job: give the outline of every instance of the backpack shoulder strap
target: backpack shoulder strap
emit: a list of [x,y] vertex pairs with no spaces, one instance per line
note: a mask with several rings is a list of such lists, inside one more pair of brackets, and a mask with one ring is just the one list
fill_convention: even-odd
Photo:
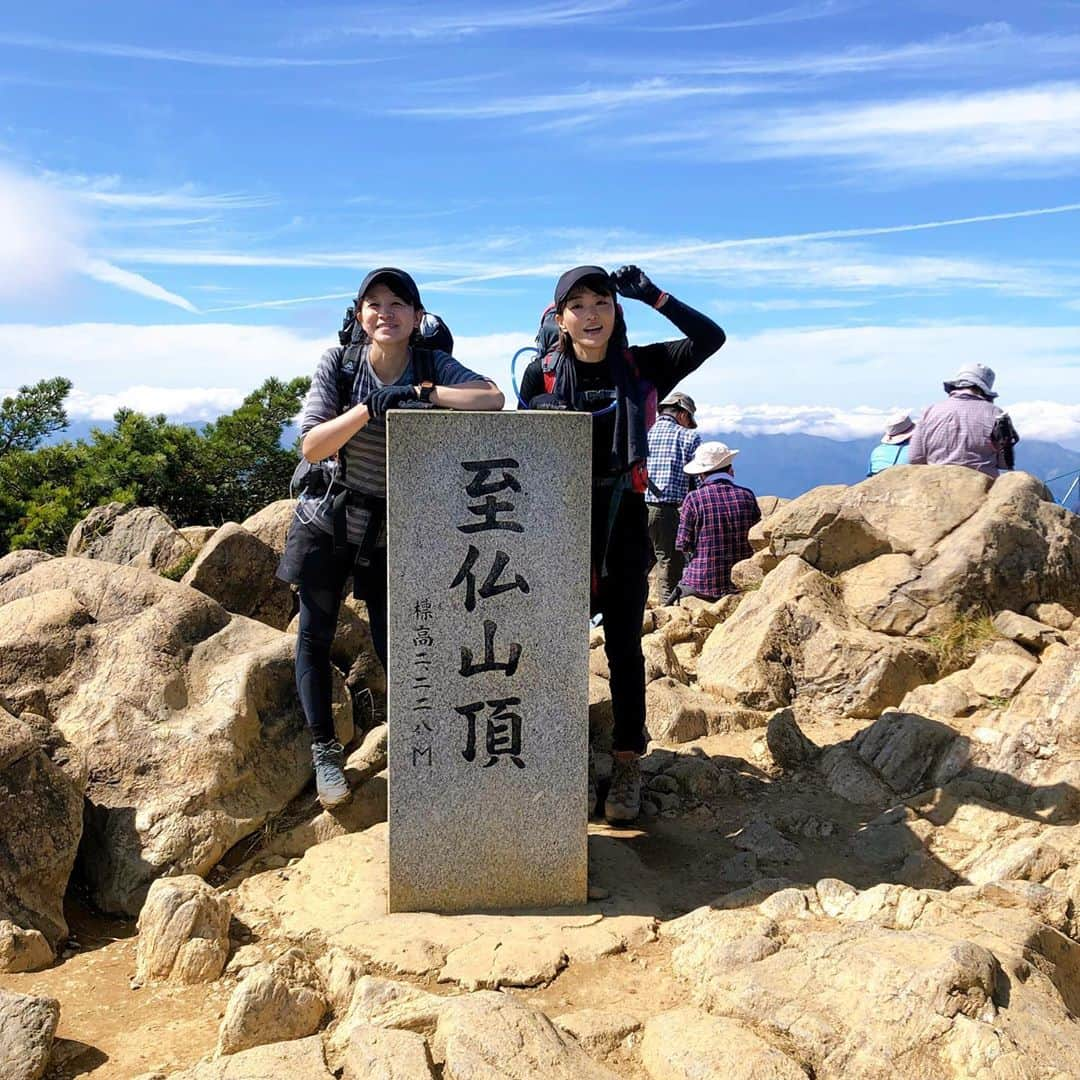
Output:
[[421,347],[414,347],[412,351],[412,358],[414,378],[418,384],[430,383],[434,384],[436,380],[436,367],[434,351],[430,349]]
[[341,350],[337,360],[336,370],[337,403],[339,415],[350,407],[352,393],[359,367],[363,345],[358,342],[353,342]]
[[541,358],[541,366],[544,383],[544,393],[549,394],[554,393],[556,382],[558,353],[555,351],[551,351]]

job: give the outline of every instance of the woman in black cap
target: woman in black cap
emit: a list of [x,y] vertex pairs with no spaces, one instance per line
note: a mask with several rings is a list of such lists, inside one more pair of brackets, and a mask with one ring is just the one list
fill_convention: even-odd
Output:
[[[569,408],[593,413],[592,608],[603,616],[614,716],[614,769],[604,811],[609,822],[632,821],[640,811],[640,756],[646,746],[644,663],[640,640],[648,587],[647,574],[652,555],[644,496],[646,485],[647,430],[655,417],[656,402],[723,345],[726,335],[715,322],[662,291],[636,266],[623,266],[610,275],[599,266],[580,266],[563,273],[555,286],[554,301],[559,340],[554,350],[530,363],[522,379],[521,398],[528,408]],[[648,304],[669,319],[685,338],[643,346],[629,346],[618,295]],[[595,809],[596,793],[590,756],[589,812]]]
[[421,347],[420,327],[425,314],[417,286],[411,276],[397,268],[380,268],[368,274],[359,288],[349,342],[324,353],[314,375],[301,418],[302,449],[305,460],[316,464],[336,455],[332,482],[326,493],[301,495],[277,576],[299,586],[300,607],[296,657],[297,688],[311,736],[318,799],[328,808],[348,798],[343,749],[335,737],[331,714],[331,650],[345,581],[352,575],[354,596],[366,601],[375,650],[385,670],[387,645],[385,514],[386,410],[421,400],[447,409],[500,410],[505,399],[494,382],[463,367],[447,351]]

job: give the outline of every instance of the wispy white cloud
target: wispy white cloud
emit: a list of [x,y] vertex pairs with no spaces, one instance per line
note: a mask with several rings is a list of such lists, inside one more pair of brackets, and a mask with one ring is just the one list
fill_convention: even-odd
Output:
[[649,32],[697,32],[748,28],[796,23],[831,17],[850,11],[853,5],[849,3],[841,3],[836,0],[823,0],[823,2],[790,7],[743,18],[701,23],[651,26],[647,28]]
[[[798,434],[813,435],[841,441],[880,436],[893,414],[908,411],[917,419],[921,410],[905,404],[892,408],[864,405],[846,408],[828,405],[791,406],[761,403],[746,405],[724,405],[706,404],[699,406],[697,417],[702,435],[736,431],[744,436]],[[1044,440],[1075,446],[1080,438],[1080,406],[1048,401],[1028,401],[1011,404],[1008,410],[1024,439]]]
[[681,84],[662,79],[648,79],[624,86],[606,87],[584,87],[563,92],[455,102],[442,101],[434,104],[390,107],[387,111],[395,115],[471,119],[489,119],[554,114],[560,116],[568,115],[574,125],[590,123],[596,117],[589,115],[622,108],[650,106],[697,98],[737,97],[743,94],[760,92],[760,88],[733,84]]
[[961,31],[893,45],[860,44],[837,50],[756,55],[719,55],[714,51],[690,58],[677,54],[656,56],[653,69],[657,74],[694,76],[819,78],[875,72],[900,74],[931,69],[947,78],[974,68],[1015,67],[1022,58],[1021,72],[1027,76],[1035,59],[1042,70],[1054,65],[1074,67],[1080,36],[1073,34],[1022,34],[1004,22],[981,24]]
[[191,313],[197,313],[198,309],[187,299],[159,285],[140,274],[120,268],[104,260],[93,258],[87,258],[76,264],[88,276],[93,279],[151,299],[161,301],[180,308]]
[[445,11],[445,5],[423,11],[400,6],[387,11],[369,12],[335,27],[332,31],[319,32],[318,38],[336,37],[342,34],[369,37],[396,38],[441,38],[467,36],[502,31],[527,31],[551,29],[595,21],[632,6],[632,0],[572,0],[558,3],[508,5],[504,7],[454,11]]
[[808,326],[743,335],[733,332],[724,348],[686,381],[686,388],[699,402],[751,403],[769,399],[775,405],[792,406],[824,399],[845,410],[870,403],[884,411],[903,408],[914,413],[943,395],[942,383],[965,361],[976,359],[996,370],[1001,404],[1011,409],[1011,402],[1050,399],[1066,402],[1080,402],[1080,325],[1038,326],[967,321],[916,325]]
[[63,39],[39,34],[0,33],[0,46],[55,52],[211,67],[259,69],[292,68],[316,68],[358,66],[385,62],[386,57],[374,57],[369,55],[349,57],[320,57],[310,58],[275,56],[234,55],[176,48],[156,48],[123,43]]
[[109,421],[119,409],[124,408],[151,415],[163,414],[176,421],[208,421],[239,406],[249,390],[216,387],[202,388],[183,388],[135,385],[113,393],[89,394],[77,388],[73,390],[68,400],[66,410],[72,420]]
[[[962,172],[990,167],[1034,171],[1054,170],[1080,159],[1080,83],[1062,82],[1014,89],[920,97],[891,102],[786,110],[756,117],[742,125],[725,117],[729,153],[743,157],[852,159],[863,167],[896,172]],[[705,140],[716,134],[707,128],[682,133],[690,140]]]
[[[118,388],[145,388],[150,372],[157,386],[168,391],[196,391],[201,394],[246,394],[271,376],[289,379],[312,372],[322,352],[337,340],[335,334],[306,335],[288,327],[239,325],[231,323],[161,323],[145,325],[100,322],[53,325],[26,323],[0,324],[0,385],[16,385],[32,379],[61,375],[70,378],[81,393],[92,399],[129,392]],[[172,415],[185,415],[176,405],[165,411]]]
[[[481,286],[525,279],[549,279],[576,262],[593,261],[612,266],[636,261],[671,280],[703,280],[742,290],[762,285],[800,290],[940,289],[944,287],[987,290],[1022,296],[1054,297],[1080,289],[1080,262],[1010,261],[950,255],[901,255],[875,250],[856,242],[877,237],[1080,212],[1080,203],[930,221],[711,240],[682,237],[666,240],[615,233],[508,234],[455,242],[452,246],[338,251],[254,252],[142,247],[115,248],[104,254],[113,262],[129,265],[232,268],[349,269],[390,261],[411,267],[426,293],[472,291]],[[345,293],[307,293],[252,301],[230,310],[280,307],[345,298]],[[792,306],[816,306],[801,299],[787,301]]]
[[199,193],[186,188],[172,191],[150,192],[91,190],[73,191],[73,195],[80,200],[95,205],[110,208],[159,211],[166,210],[228,210],[258,208],[274,205],[277,201],[274,197],[234,193]]

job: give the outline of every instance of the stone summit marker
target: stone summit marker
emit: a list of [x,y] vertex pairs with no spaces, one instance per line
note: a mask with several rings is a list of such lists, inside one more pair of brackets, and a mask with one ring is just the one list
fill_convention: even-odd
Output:
[[389,911],[459,912],[581,904],[587,898],[587,826],[588,654],[591,439],[590,418],[582,414],[547,412],[444,412],[400,410],[388,414],[388,504]]

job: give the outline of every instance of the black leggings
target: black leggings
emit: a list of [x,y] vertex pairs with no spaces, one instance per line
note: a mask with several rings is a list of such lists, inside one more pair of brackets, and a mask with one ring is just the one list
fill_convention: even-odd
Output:
[[[644,496],[623,491],[616,517],[606,544],[607,576],[601,579],[592,605],[594,612],[602,612],[614,719],[613,746],[614,751],[644,752],[647,740],[645,729],[645,673],[641,642],[643,618],[648,591],[648,569],[652,553]],[[603,562],[612,489],[594,486],[592,518],[592,560],[597,574]]]
[[385,671],[387,660],[387,573],[385,548],[374,550],[369,567],[354,567],[356,545],[347,545],[335,553],[332,537],[321,533],[304,557],[299,586],[299,626],[295,661],[296,684],[302,707],[313,741],[332,740],[335,736],[331,708],[332,693],[331,652],[345,584],[351,573],[354,577],[354,596],[366,602],[375,650]]

